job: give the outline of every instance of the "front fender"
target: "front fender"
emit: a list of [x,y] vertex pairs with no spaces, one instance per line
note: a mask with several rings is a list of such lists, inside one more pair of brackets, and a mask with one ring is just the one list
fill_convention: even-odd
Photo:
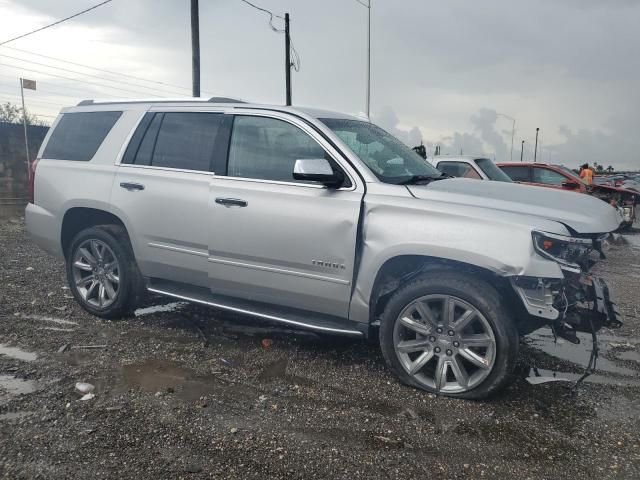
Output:
[[350,310],[350,318],[355,321],[366,323],[370,322],[369,305],[377,274],[386,262],[398,256],[419,256],[449,260],[466,264],[506,277],[523,275],[550,278],[564,278],[557,263],[542,258],[534,252],[531,234],[531,226],[512,223],[509,217],[492,219],[463,212],[455,212],[434,208],[424,209],[424,201],[403,199],[395,204],[386,198],[383,203],[365,203],[363,227],[363,237],[360,267],[353,292]]

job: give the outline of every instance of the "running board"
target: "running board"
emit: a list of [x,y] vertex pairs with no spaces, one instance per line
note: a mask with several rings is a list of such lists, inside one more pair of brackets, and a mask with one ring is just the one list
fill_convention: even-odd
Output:
[[363,337],[365,333],[355,328],[356,323],[334,317],[327,317],[292,309],[278,308],[265,304],[214,294],[205,288],[174,282],[153,279],[148,283],[147,290],[153,293],[209,306],[291,326],[323,333]]

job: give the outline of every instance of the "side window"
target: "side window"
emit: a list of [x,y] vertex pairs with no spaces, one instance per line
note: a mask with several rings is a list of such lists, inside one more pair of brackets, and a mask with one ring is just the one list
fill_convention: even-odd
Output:
[[460,162],[444,161],[439,163],[437,169],[452,176],[457,177],[476,179],[481,179],[481,177],[475,169],[470,165],[466,163]]
[[513,181],[522,182],[530,182],[529,167],[525,166],[500,166],[503,172],[507,174]]
[[559,173],[549,169],[538,167],[533,167],[533,182],[542,184],[562,186],[567,180],[563,175]]
[[59,121],[48,142],[43,153],[43,158],[79,161],[90,161],[93,157],[109,132],[121,115],[122,111],[100,111],[98,112],[87,112],[65,113]]
[[235,116],[229,151],[227,174],[230,176],[289,182],[300,182],[293,178],[293,169],[296,159],[310,159],[325,158],[325,150],[304,132],[298,128],[286,122],[276,119],[253,116]]
[[[174,112],[164,114],[159,126],[151,161],[151,166],[165,167],[201,171],[207,171],[211,170],[214,148],[218,131],[222,121],[222,114],[196,112],[192,113],[182,113]],[[143,153],[147,136],[146,134],[138,154]]]

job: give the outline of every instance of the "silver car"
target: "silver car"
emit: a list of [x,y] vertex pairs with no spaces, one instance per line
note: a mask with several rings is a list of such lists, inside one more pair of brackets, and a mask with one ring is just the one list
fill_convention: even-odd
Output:
[[[69,285],[77,301],[90,313],[105,318],[122,317],[132,311],[147,291],[328,334],[378,338],[387,364],[403,382],[428,391],[463,398],[482,398],[506,385],[517,359],[519,336],[547,324],[568,339],[588,324],[616,326],[620,319],[603,282],[589,274],[591,250],[598,250],[602,235],[617,228],[620,221],[615,209],[596,198],[509,183],[449,179],[384,130],[364,120],[334,112],[278,106],[252,105],[225,98],[154,101],[87,101],[63,110],[51,128],[31,169],[31,201],[26,210],[26,224],[33,239],[44,249],[65,260]],[[593,300],[595,308],[587,313],[582,307]]]

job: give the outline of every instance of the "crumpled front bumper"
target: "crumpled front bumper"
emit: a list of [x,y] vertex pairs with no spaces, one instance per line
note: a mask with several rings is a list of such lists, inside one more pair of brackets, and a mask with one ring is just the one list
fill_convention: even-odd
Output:
[[612,297],[608,286],[604,280],[589,273],[573,273],[565,272],[565,279],[548,279],[528,277],[515,277],[511,282],[514,289],[522,301],[525,308],[531,316],[552,326],[557,335],[578,344],[576,332],[595,332],[604,327],[615,328],[622,326],[622,317]]
[[622,326],[623,322],[622,317],[616,304],[611,297],[609,287],[603,279],[587,274],[582,274],[581,282],[584,284],[591,297],[594,304],[591,312],[599,314],[599,317],[591,320],[599,323],[593,326],[598,330],[604,326],[611,328],[618,328]]

